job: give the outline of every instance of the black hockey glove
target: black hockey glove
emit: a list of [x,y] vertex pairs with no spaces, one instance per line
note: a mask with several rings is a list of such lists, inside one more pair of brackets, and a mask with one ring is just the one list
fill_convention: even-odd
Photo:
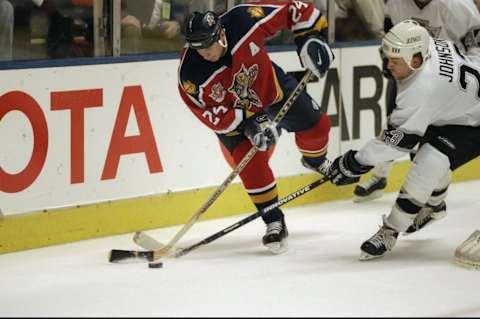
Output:
[[350,150],[349,151],[335,159],[329,169],[328,176],[331,182],[336,185],[346,185],[358,182],[361,175],[368,172],[374,166],[366,166],[362,165],[355,159],[355,155],[358,151]]
[[279,132],[274,123],[270,119],[267,113],[262,112],[258,112],[246,120],[244,127],[244,132],[245,136],[247,136],[251,143],[257,147],[259,151],[265,151],[271,147],[272,145],[276,143],[279,137]]
[[323,39],[323,38],[319,32],[313,32],[302,36],[298,36],[295,40],[300,61],[303,67],[313,72],[319,78],[323,76],[327,71],[335,57],[330,47]]

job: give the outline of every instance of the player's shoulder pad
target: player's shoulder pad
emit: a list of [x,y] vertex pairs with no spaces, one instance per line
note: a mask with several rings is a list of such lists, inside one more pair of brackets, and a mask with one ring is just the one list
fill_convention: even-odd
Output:
[[191,95],[196,95],[199,93],[199,89],[202,84],[206,82],[209,78],[219,67],[216,63],[209,63],[204,60],[194,49],[185,48],[181,54],[181,64],[179,70],[180,83],[182,86],[185,92]]
[[235,35],[239,38],[243,37],[255,24],[269,16],[275,13],[273,12],[281,6],[273,4],[267,5],[258,5],[254,4],[241,4],[236,6],[221,16],[222,22],[226,28],[231,33]]

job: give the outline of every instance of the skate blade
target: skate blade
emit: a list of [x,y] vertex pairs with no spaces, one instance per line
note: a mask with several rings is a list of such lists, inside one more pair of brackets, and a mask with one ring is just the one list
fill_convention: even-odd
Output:
[[377,258],[383,257],[383,255],[375,256],[363,251],[361,251],[359,258],[360,261],[366,261],[374,259],[379,259]]
[[282,241],[280,242],[264,244],[271,253],[276,255],[284,253],[288,250],[288,246],[286,241]]
[[377,199],[382,197],[384,193],[384,191],[382,190],[378,190],[376,191],[375,191],[371,194],[367,196],[363,196],[365,197],[355,195],[354,199],[353,197],[353,202],[358,203],[365,202]]

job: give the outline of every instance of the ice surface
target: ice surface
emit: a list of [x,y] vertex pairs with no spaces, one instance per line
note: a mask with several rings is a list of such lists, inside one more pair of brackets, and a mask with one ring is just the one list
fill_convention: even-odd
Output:
[[[284,209],[290,233],[288,253],[273,256],[260,244],[265,227],[260,218],[231,233],[178,259],[164,259],[164,268],[150,269],[146,263],[110,264],[107,260],[109,249],[137,249],[129,234],[1,255],[0,260],[0,316],[34,316],[38,317],[57,316],[121,316],[125,317],[148,316],[236,317],[351,316],[412,316],[459,317],[480,316],[480,272],[459,267],[454,264],[453,254],[456,247],[476,229],[480,229],[480,181],[455,184],[451,186],[447,200],[448,216],[417,233],[399,239],[393,251],[383,258],[364,262],[358,261],[360,244],[378,230],[382,214],[387,214],[397,194],[391,193],[373,202],[356,204],[350,201],[339,201]],[[190,245],[241,219],[246,215],[216,220],[199,222],[179,241],[181,246]],[[162,242],[168,242],[182,226],[178,226],[147,232]]]

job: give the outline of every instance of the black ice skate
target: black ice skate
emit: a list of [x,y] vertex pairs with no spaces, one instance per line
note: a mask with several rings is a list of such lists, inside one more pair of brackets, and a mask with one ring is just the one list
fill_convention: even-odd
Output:
[[385,187],[386,189],[387,179],[384,177],[380,177],[373,175],[363,183],[357,185],[354,190],[354,197],[353,201],[358,203],[359,202],[367,201],[379,198],[383,195]]
[[398,232],[392,228],[387,225],[386,218],[384,214],[383,219],[383,224],[377,232],[376,234],[366,241],[361,245],[361,254],[359,259],[362,261],[382,257],[386,252],[391,250],[394,246],[397,240]]
[[272,253],[277,254],[284,253],[287,249],[287,244],[288,230],[283,217],[280,221],[276,221],[268,223],[266,233],[262,239],[263,243]]
[[301,160],[302,165],[306,168],[314,171],[324,176],[327,176],[331,165],[332,164],[330,160],[326,159],[325,159],[321,165],[317,166],[310,164],[303,156]]
[[445,217],[447,213],[446,210],[446,204],[443,200],[439,205],[435,206],[431,206],[427,204],[418,214],[415,218],[413,222],[403,234],[404,236],[415,232],[423,228],[427,225],[439,220]]

